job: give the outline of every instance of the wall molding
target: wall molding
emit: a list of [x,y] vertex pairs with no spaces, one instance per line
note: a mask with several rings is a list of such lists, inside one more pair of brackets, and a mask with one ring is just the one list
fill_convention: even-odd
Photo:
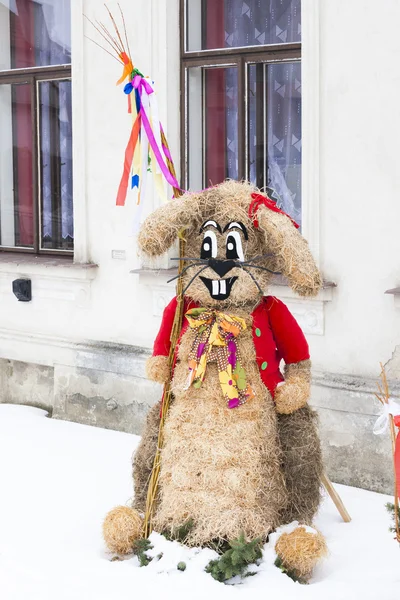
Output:
[[91,369],[145,378],[144,367],[145,361],[151,354],[149,349],[125,344],[92,340],[83,341],[70,338],[4,328],[0,328],[0,359],[29,363],[53,367],[57,364],[87,369]]

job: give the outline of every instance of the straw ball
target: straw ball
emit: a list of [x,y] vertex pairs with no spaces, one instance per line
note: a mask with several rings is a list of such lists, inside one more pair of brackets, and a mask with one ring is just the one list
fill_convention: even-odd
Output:
[[134,541],[141,537],[143,524],[142,519],[137,511],[129,507],[123,506],[117,506],[108,513],[105,518],[103,524],[103,536],[107,547],[111,552],[119,554],[129,554],[132,550]]
[[279,538],[275,546],[275,550],[281,560],[284,567],[292,572],[297,576],[306,580],[311,576],[313,569],[317,562],[327,554],[327,548],[325,540],[321,533],[317,531],[313,532],[307,531],[305,527],[300,526],[289,533],[283,533]]

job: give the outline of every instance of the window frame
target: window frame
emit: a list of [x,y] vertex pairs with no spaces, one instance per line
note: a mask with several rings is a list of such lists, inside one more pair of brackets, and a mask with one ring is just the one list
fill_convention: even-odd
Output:
[[31,123],[32,147],[32,172],[33,194],[33,225],[34,239],[32,248],[24,247],[4,246],[0,245],[0,252],[31,254],[38,256],[45,255],[65,256],[74,258],[74,250],[52,249],[43,249],[40,247],[41,243],[41,193],[39,188],[40,180],[40,148],[39,115],[39,88],[38,83],[42,81],[72,80],[72,65],[66,64],[35,67],[19,68],[0,71],[0,85],[5,84],[18,84],[25,83],[30,85],[30,91],[32,112]]
[[[187,33],[186,18],[187,0],[180,0],[179,6],[180,14],[180,78],[181,100],[181,144],[180,148],[181,162],[181,185],[183,189],[187,189],[188,185],[188,86],[187,70],[191,67],[220,67],[233,66],[237,68],[238,80],[238,180],[249,178],[248,131],[247,125],[248,105],[248,66],[257,63],[267,63],[301,62],[301,43],[290,43],[263,45],[192,51],[187,51]],[[203,185],[205,174],[203,169]]]

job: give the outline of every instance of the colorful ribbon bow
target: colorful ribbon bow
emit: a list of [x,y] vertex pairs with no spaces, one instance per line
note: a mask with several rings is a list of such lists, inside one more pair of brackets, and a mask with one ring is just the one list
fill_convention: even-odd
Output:
[[252,193],[251,196],[254,200],[250,203],[248,214],[250,219],[253,221],[254,227],[259,228],[259,223],[256,214],[258,210],[262,205],[273,211],[286,216],[291,220],[294,226],[298,229],[299,225],[286,213],[277,207],[276,203],[267,196],[255,193]]
[[[123,52],[120,57],[124,64],[122,76],[117,83],[123,83],[128,77],[129,81],[124,85],[124,91],[128,98],[128,112],[132,114],[133,123],[129,140],[126,148],[123,172],[118,191],[116,205],[124,206],[131,173],[131,182],[132,188],[137,188],[138,196],[137,204],[141,204],[139,199],[145,195],[148,167],[152,162],[155,168],[153,174],[158,195],[166,201],[163,178],[174,188],[179,189],[178,181],[172,173],[168,162],[173,166],[172,159],[161,122],[159,121],[157,101],[153,82],[144,76],[138,69],[134,68],[131,59]],[[132,95],[134,101],[130,100]]]
[[196,336],[189,355],[189,372],[185,390],[192,385],[196,388],[200,388],[204,379],[208,362],[216,361],[219,375],[219,380],[223,395],[226,400],[228,408],[235,408],[254,397],[254,392],[247,382],[245,372],[241,364],[239,352],[235,338],[247,328],[244,319],[218,311],[201,308],[195,308],[188,311],[186,315],[190,327],[196,330]]

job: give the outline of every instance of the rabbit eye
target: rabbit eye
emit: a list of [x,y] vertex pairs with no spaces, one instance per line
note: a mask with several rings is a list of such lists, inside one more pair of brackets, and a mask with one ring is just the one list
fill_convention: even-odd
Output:
[[235,231],[230,233],[227,237],[226,242],[226,259],[237,260],[244,262],[244,255],[243,251],[241,238],[239,232]]
[[211,231],[205,232],[202,244],[201,249],[200,257],[203,259],[216,258],[217,254],[217,240],[215,232]]

